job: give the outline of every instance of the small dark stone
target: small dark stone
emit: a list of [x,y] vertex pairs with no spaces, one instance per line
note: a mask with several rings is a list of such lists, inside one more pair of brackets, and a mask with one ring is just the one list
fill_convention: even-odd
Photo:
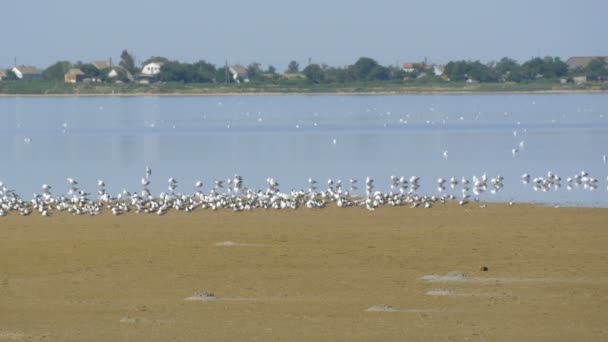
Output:
[[485,272],[489,271],[489,268],[487,266],[483,266],[481,269],[481,271]]

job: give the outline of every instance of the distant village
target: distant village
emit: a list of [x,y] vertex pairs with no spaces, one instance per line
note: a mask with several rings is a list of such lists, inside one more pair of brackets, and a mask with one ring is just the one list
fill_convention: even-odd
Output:
[[57,62],[43,71],[33,66],[17,65],[8,69],[0,69],[0,80],[62,81],[68,83],[128,83],[149,84],[158,82],[211,83],[246,83],[259,80],[307,80],[315,83],[390,80],[414,80],[431,78],[438,81],[483,82],[516,82],[543,78],[556,80],[562,83],[570,83],[581,84],[590,81],[608,81],[608,57],[602,56],[572,57],[563,62],[557,58],[535,58],[520,65],[512,59],[505,58],[498,62],[483,64],[479,62],[461,61],[451,62],[445,65],[422,62],[407,62],[397,66],[383,67],[372,59],[363,57],[354,64],[344,68],[335,68],[324,65],[310,63],[301,71],[297,62],[292,61],[284,73],[278,73],[274,67],[269,66],[268,70],[262,70],[260,63],[253,63],[248,66],[238,64],[228,65],[218,68],[203,61],[192,64],[183,63],[156,56],[146,61],[140,67],[136,67],[130,55],[125,49],[118,64],[113,64],[112,59],[82,63]]

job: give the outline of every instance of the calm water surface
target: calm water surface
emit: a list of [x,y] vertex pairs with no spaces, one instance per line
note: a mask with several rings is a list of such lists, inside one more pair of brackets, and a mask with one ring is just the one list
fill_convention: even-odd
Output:
[[[264,189],[267,176],[277,178],[283,191],[306,188],[308,176],[324,182],[329,178],[340,179],[374,177],[380,190],[389,190],[389,175],[422,177],[420,193],[437,194],[436,179],[487,174],[490,178],[499,174],[505,177],[505,188],[496,195],[483,195],[488,200],[538,202],[596,206],[608,206],[607,180],[608,168],[602,157],[608,153],[608,94],[570,94],[563,95],[318,96],[152,97],[134,97],[0,98],[0,180],[27,198],[44,183],[52,185],[56,193],[67,190],[66,177],[75,177],[87,191],[94,192],[97,179],[105,179],[110,192],[141,189],[139,182],[147,165],[153,167],[152,190],[158,192],[166,190],[167,177],[174,176],[179,182],[178,190],[190,193],[196,180],[202,179],[208,191],[213,179],[225,179],[237,173],[244,177],[246,186]],[[524,172],[543,177],[549,170],[563,177],[561,189],[544,193],[522,184],[520,178]],[[600,180],[595,192],[578,188],[567,190],[565,179],[584,169]],[[459,193],[458,189],[447,192]]]

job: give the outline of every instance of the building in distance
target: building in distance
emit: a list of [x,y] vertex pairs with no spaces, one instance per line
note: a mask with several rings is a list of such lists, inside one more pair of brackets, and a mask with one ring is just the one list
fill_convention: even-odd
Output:
[[41,71],[35,67],[31,66],[17,66],[13,68],[12,69],[12,70],[16,77],[20,80],[43,80],[44,78]]
[[229,70],[232,76],[233,80],[237,83],[242,83],[240,82],[248,83],[249,81],[247,69],[243,66],[238,64],[229,67]]
[[83,71],[77,68],[72,68],[64,75],[64,79],[66,83],[78,83],[83,81],[86,75]]
[[571,71],[579,69],[583,69],[587,67],[592,60],[599,58],[603,58],[606,62],[608,65],[608,56],[586,56],[582,57],[572,57],[567,60],[566,63],[568,65],[568,69]]

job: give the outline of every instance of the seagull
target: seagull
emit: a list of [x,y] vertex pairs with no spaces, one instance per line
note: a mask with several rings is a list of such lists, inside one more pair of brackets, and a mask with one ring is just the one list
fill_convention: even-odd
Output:
[[519,151],[515,148],[514,147],[511,151],[511,152],[514,158],[515,157],[516,157]]
[[146,177],[150,178],[149,177],[151,176],[152,172],[151,168],[150,167],[146,167]]
[[443,157],[446,161],[448,158],[448,151],[446,150],[444,151],[443,152]]

